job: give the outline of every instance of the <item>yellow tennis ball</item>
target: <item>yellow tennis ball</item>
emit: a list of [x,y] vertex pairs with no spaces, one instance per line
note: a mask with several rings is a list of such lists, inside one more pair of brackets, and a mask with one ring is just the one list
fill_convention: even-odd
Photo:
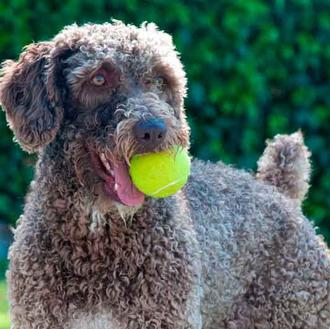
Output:
[[130,175],[135,186],[146,195],[158,198],[163,198],[174,194],[186,184],[190,171],[190,158],[187,151],[180,147],[176,147],[170,150],[161,152],[141,154],[133,156],[131,160],[129,169]]

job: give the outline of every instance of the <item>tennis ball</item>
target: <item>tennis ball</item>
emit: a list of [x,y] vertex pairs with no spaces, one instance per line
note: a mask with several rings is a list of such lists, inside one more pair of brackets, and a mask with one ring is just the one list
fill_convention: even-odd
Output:
[[165,151],[154,153],[149,153],[136,155],[132,157],[129,170],[133,183],[140,191],[149,196],[157,198],[163,198],[174,194],[186,184],[190,171],[190,158],[187,151],[180,147],[175,147],[169,151]]

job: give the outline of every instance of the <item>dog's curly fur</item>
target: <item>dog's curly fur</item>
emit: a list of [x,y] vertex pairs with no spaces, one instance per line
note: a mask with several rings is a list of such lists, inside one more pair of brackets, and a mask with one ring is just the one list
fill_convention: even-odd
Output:
[[[186,81],[184,71],[169,35],[159,31],[154,24],[145,24],[138,28],[116,21],[100,25],[68,26],[51,41],[29,45],[17,61],[5,61],[0,86],[0,99],[17,140],[24,149],[39,154],[35,177],[26,200],[24,213],[19,220],[10,252],[10,266],[8,275],[12,329],[48,329],[201,328],[205,329],[300,328],[326,329],[330,327],[330,256],[326,245],[303,215],[296,199],[301,199],[307,190],[307,186],[286,181],[304,178],[293,170],[289,143],[270,144],[261,160],[257,180],[248,173],[223,165],[193,160],[191,176],[185,188],[172,197],[161,199],[146,198],[141,207],[127,207],[105,194],[98,156],[103,155],[112,166],[129,161],[132,155],[143,151],[131,131],[140,119],[163,118],[168,130],[164,142],[153,151],[168,149],[175,145],[189,148],[189,131],[183,107]],[[90,81],[101,72],[105,77],[106,86],[97,87]],[[273,169],[279,165],[283,164],[273,176]],[[283,154],[289,160],[282,163]],[[300,155],[307,160],[306,153]]]
[[301,132],[298,132],[291,135],[278,135],[272,140],[267,142],[267,147],[263,155],[258,162],[258,169],[257,178],[277,187],[281,192],[297,202],[299,205],[303,201],[308,191],[311,167],[309,159],[311,154],[303,142],[303,137]]

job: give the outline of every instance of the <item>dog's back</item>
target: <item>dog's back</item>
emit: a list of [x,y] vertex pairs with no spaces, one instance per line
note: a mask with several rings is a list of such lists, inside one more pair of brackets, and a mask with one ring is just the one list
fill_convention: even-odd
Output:
[[316,236],[314,228],[303,215],[300,208],[295,201],[280,193],[277,188],[256,180],[250,174],[219,164],[206,163],[196,160],[194,164],[190,181],[184,190],[188,200],[196,231],[196,237],[200,245],[202,266],[200,292],[202,298],[201,306],[204,322],[203,328],[267,328],[270,322],[276,328],[330,328],[330,294],[329,290],[330,276],[330,263],[327,248],[322,238]]

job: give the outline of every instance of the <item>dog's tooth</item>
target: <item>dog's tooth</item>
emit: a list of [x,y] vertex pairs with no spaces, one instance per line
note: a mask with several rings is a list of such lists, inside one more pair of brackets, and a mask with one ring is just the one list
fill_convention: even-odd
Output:
[[119,184],[115,183],[114,188],[115,191],[117,191],[118,187],[118,185]]
[[105,165],[106,168],[109,173],[111,173],[111,169],[109,164],[108,161],[107,161]]
[[113,177],[114,175],[114,170],[110,170],[110,173]]
[[100,157],[103,162],[107,161],[106,160],[106,158],[104,153],[100,153]]
[[100,156],[100,158],[107,171],[111,173],[111,169],[109,163],[104,154],[105,153],[101,153]]

